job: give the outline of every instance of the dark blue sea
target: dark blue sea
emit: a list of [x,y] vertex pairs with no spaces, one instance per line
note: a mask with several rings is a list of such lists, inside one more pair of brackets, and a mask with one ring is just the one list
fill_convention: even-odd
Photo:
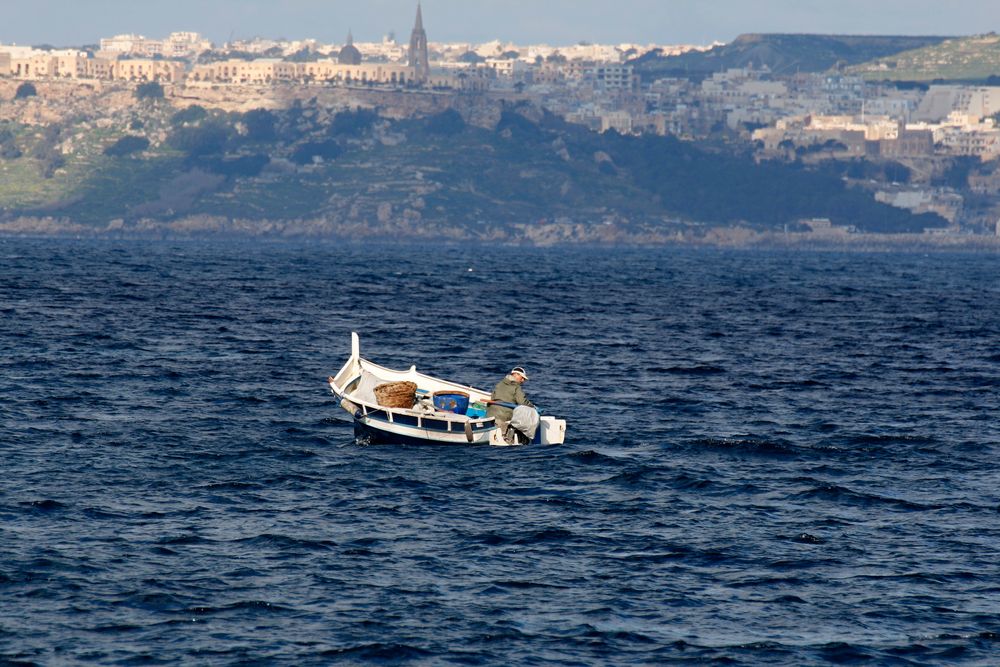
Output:
[[[1000,259],[988,254],[852,254],[763,251],[551,249],[225,242],[138,242],[3,239],[0,251],[0,665],[322,665],[339,663],[460,665],[855,664],[893,665],[1000,665]],[[407,367],[487,388],[520,363],[531,375],[526,392],[547,413],[569,420],[565,446],[513,448],[362,446],[324,383],[349,355],[351,330],[361,333],[362,355],[389,367]]]

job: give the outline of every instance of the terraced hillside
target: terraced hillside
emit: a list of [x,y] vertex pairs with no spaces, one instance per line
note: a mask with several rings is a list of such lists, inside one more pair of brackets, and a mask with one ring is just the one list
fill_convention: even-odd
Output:
[[890,56],[878,58],[851,68],[852,72],[859,74],[869,80],[908,81],[922,82],[939,80],[952,81],[986,81],[993,77],[1000,77],[1000,35],[990,34],[952,39]]

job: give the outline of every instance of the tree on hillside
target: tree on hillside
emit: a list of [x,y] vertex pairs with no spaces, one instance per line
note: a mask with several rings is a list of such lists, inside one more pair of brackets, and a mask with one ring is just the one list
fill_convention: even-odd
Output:
[[150,144],[149,140],[144,137],[133,135],[129,135],[121,138],[113,144],[105,149],[103,154],[114,157],[120,157],[148,149]]
[[30,82],[21,83],[16,90],[14,99],[24,99],[30,97],[37,96],[37,88]]
[[211,155],[223,153],[230,137],[231,128],[219,121],[215,120],[205,122],[197,126],[184,126],[177,128],[168,136],[167,141],[170,146],[187,154],[192,157]]
[[65,159],[58,145],[62,129],[59,125],[51,124],[44,127],[41,140],[34,147],[31,152],[31,156],[38,160],[40,173],[46,179],[52,178],[56,170],[65,165]]
[[195,104],[188,107],[177,112],[171,117],[170,122],[172,126],[180,126],[189,123],[195,123],[203,119],[208,115],[206,109],[199,105]]
[[149,99],[164,99],[164,90],[161,84],[155,81],[141,84],[138,86],[135,92],[135,98],[140,100]]
[[981,162],[980,158],[973,156],[961,156],[953,158],[950,166],[939,176],[932,179],[932,184],[940,186],[951,187],[957,189],[965,189],[968,185],[968,176]]
[[503,134],[508,131],[511,138],[521,141],[532,142],[537,142],[549,139],[549,136],[540,126],[516,111],[503,110],[495,131],[499,134]]
[[368,132],[379,118],[377,111],[370,109],[359,108],[355,111],[342,111],[335,116],[329,130],[331,135],[344,135],[354,137],[359,137]]
[[266,142],[273,141],[276,137],[277,116],[271,111],[264,109],[254,109],[244,114],[242,119],[247,129],[247,138],[251,141],[257,141]]
[[447,136],[451,136],[461,133],[466,127],[466,123],[461,114],[453,109],[448,109],[444,111],[430,116],[425,119],[424,124],[427,131],[431,134]]
[[300,165],[307,165],[313,163],[317,157],[325,161],[334,160],[342,154],[343,150],[335,140],[326,140],[317,142],[307,142],[297,147],[290,157],[291,161]]
[[212,157],[204,157],[196,159],[192,162],[197,168],[220,175],[232,178],[257,176],[270,161],[270,157],[265,154],[256,154],[232,158]]
[[16,159],[21,157],[22,153],[17,145],[14,133],[8,128],[2,128],[0,131],[0,159]]

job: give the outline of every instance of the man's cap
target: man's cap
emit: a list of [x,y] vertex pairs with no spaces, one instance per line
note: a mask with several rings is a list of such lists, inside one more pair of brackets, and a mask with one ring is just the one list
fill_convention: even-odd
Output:
[[525,380],[529,379],[527,374],[523,367],[518,366],[511,370],[511,374],[520,374]]

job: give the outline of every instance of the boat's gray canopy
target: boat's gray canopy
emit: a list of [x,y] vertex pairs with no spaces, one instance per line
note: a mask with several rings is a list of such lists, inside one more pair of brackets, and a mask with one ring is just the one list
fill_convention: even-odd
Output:
[[381,378],[367,370],[362,370],[361,375],[361,379],[356,389],[351,393],[351,397],[361,401],[373,404],[378,404],[378,402],[373,390],[378,386],[390,382],[390,380]]

